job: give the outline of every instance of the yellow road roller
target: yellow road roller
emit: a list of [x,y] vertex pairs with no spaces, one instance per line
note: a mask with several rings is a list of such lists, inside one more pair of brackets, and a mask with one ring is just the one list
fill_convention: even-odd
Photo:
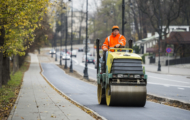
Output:
[[[147,83],[147,76],[145,73],[145,69],[142,65],[142,58],[137,54],[133,53],[132,44],[132,40],[129,40],[129,48],[112,48],[107,51],[102,58],[101,56],[100,58],[99,49],[97,49],[97,85],[98,83],[97,89],[97,93],[98,103],[101,104],[107,104],[107,106],[135,106],[144,107],[146,103],[146,97],[147,91],[146,87]],[[99,44],[100,40],[98,38],[96,41],[97,48],[99,48]]]

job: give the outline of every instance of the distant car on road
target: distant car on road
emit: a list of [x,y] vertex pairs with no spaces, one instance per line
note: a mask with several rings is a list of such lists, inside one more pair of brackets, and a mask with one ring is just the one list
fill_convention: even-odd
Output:
[[[69,55],[70,53],[70,52],[67,48],[66,51]],[[63,52],[65,52],[65,49],[63,49]]]
[[[87,52],[91,51],[90,50],[89,46],[87,49]],[[85,52],[86,48],[84,45],[83,51]]]
[[70,60],[70,55],[67,53],[63,52],[61,53],[62,55],[62,59],[65,60]]
[[92,53],[88,52],[87,54],[88,56],[92,56]]
[[[95,62],[94,57],[90,56],[87,56],[87,63],[91,63],[95,64]],[[82,62],[84,63],[86,59],[86,55],[85,54],[82,58]]]
[[72,56],[77,57],[77,50],[73,50],[72,52]]
[[48,52],[51,54],[55,54],[56,53],[55,49],[52,49]]
[[83,52],[83,48],[79,48],[78,51],[79,52]]
[[[88,56],[92,56],[92,53],[88,52],[87,55]],[[85,55],[86,55],[86,53],[82,54]]]

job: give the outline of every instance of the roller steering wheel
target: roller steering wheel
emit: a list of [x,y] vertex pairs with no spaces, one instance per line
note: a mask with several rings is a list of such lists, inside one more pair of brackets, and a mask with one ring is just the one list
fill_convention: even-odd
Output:
[[[120,45],[118,48],[123,48],[125,47]],[[114,48],[117,48],[115,45]]]

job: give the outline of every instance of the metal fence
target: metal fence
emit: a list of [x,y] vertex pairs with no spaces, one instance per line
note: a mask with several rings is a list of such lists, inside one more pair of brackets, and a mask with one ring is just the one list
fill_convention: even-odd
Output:
[[150,63],[155,63],[155,57],[149,57],[150,61]]
[[[190,57],[186,57],[188,58],[183,58],[171,60],[169,60],[169,65],[174,65],[181,64],[185,64],[190,63]],[[166,60],[166,66],[168,66],[168,60]]]

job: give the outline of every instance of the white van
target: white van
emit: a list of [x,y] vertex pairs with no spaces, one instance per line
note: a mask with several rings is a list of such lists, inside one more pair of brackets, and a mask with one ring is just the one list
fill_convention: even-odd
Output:
[[72,56],[77,57],[77,50],[73,50],[72,52]]

